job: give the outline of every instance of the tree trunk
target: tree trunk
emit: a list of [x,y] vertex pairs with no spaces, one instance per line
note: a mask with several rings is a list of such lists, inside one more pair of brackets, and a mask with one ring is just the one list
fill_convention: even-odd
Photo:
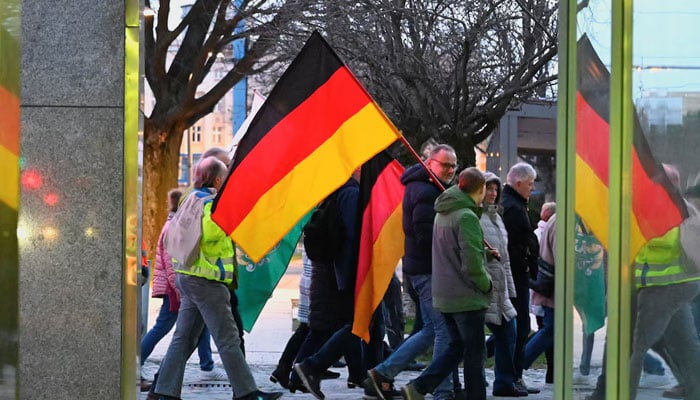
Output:
[[167,194],[169,190],[178,187],[178,174],[179,152],[182,139],[182,129],[177,132],[160,132],[146,124],[144,135],[144,159],[143,206],[142,221],[143,237],[147,246],[149,259],[153,259],[155,255],[155,250],[160,232],[168,214],[168,207]]
[[476,162],[476,156],[473,142],[470,135],[466,135],[462,136],[454,135],[454,138],[450,138],[450,140],[446,143],[452,144],[455,149],[458,160],[460,166],[459,168],[460,172],[463,168],[475,166]]

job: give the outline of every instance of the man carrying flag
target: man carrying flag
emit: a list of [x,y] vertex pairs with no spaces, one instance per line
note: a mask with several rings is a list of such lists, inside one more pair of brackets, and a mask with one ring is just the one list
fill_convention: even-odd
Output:
[[[434,203],[444,187],[450,184],[455,175],[457,167],[457,157],[453,148],[445,143],[434,147],[430,153],[426,162],[427,167],[441,182],[435,182],[421,164],[417,164],[407,169],[401,177],[401,182],[405,187],[403,202],[403,229],[405,236],[405,252],[402,266],[412,285],[419,294],[421,313],[423,320],[423,328],[403,342],[388,358],[368,372],[368,377],[364,384],[366,388],[373,388],[380,398],[386,400],[385,393],[393,392],[393,378],[402,371],[417,357],[434,344],[434,354],[438,354],[448,347],[449,335],[446,329],[444,316],[432,306],[432,248],[433,226],[435,216]],[[448,375],[434,392],[435,399],[447,399],[453,397],[452,379]]]
[[[635,399],[641,373],[643,357],[649,348],[655,349],[665,358],[685,391],[685,398],[700,398],[700,388],[694,375],[700,361],[700,345],[692,323],[689,303],[700,291],[700,278],[696,264],[683,257],[684,227],[698,219],[697,215],[687,220],[687,209],[679,191],[680,179],[677,169],[667,166],[661,167],[653,157],[638,120],[635,116],[632,170],[632,208],[630,250],[637,289],[634,294],[633,334],[630,367],[630,398]],[[578,70],[576,164],[576,197],[585,201],[576,201],[576,211],[606,248],[608,244],[608,191],[610,86],[610,74],[596,53],[587,37],[583,36],[578,42]],[[596,400],[605,398],[605,374],[603,369],[595,390],[589,399]]]

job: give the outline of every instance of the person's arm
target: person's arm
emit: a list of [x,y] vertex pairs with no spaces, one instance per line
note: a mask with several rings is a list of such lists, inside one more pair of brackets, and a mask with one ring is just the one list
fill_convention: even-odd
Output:
[[177,307],[173,308],[172,306],[179,304],[180,300],[180,294],[175,282],[176,274],[172,265],[172,257],[167,252],[164,245],[164,234],[167,229],[169,222],[166,222],[165,226],[164,226],[159,238],[156,250],[155,265],[155,269],[156,273],[161,273],[165,274],[168,287],[166,290],[176,298],[170,300],[171,306],[171,311],[176,311]]
[[357,255],[356,230],[359,194],[359,188],[353,186],[342,189],[338,194],[338,207],[345,234],[345,239],[341,248],[340,253],[335,265],[336,282],[339,290],[354,289],[354,280],[357,267]]
[[434,221],[436,212],[434,208],[435,198],[428,193],[424,193],[418,197],[413,209],[412,216],[413,227],[418,248],[428,249],[432,247]]
[[459,225],[459,235],[458,239],[459,243],[462,263],[460,271],[462,275],[467,277],[469,281],[473,282],[479,290],[487,294],[492,288],[492,284],[491,279],[484,266],[484,257],[483,235],[478,218],[472,213],[467,212],[462,215]]

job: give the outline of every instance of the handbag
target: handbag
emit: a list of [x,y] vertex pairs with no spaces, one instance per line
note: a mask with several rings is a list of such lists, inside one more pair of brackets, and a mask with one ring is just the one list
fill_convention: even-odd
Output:
[[552,297],[554,293],[555,280],[554,275],[554,265],[551,264],[542,259],[542,257],[538,257],[537,263],[538,267],[537,275],[536,279],[530,279],[529,284],[530,288],[542,295],[546,297]]

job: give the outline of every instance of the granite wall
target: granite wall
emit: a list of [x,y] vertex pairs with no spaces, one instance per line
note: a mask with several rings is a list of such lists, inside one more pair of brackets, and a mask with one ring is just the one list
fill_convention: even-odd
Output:
[[23,0],[21,4],[21,148],[22,174],[34,177],[31,185],[22,184],[19,219],[20,236],[19,313],[19,390],[21,399],[106,399],[135,398],[137,333],[135,320],[137,236],[126,220],[135,221],[136,194],[133,189],[137,179],[127,166],[137,155],[134,139],[139,133],[125,121],[138,115],[137,105],[125,104],[126,93],[135,89],[124,85],[129,65],[125,50],[129,29],[129,6],[138,14],[138,4],[127,0],[105,1],[71,1]]

